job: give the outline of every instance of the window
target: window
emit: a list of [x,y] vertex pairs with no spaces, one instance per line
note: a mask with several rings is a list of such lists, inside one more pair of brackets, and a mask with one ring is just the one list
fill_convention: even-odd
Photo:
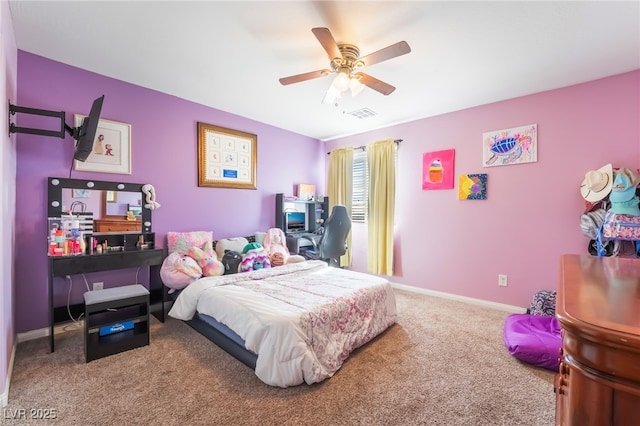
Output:
[[368,207],[368,178],[367,155],[366,150],[361,149],[354,152],[352,176],[352,211],[351,216],[352,222],[361,223],[366,223]]
[[[362,149],[354,151],[352,175],[352,204],[351,221],[357,223],[366,223],[368,215],[368,200],[369,202],[368,191],[369,181],[368,170],[367,153],[365,149]],[[395,148],[395,162],[397,171],[398,153],[398,147],[396,143]]]

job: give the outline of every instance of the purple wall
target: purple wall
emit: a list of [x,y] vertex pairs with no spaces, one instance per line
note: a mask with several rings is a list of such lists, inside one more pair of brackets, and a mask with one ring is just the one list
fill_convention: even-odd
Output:
[[[73,177],[155,184],[162,208],[154,213],[154,229],[158,234],[157,242],[163,243],[166,231],[213,230],[216,238],[249,234],[273,226],[275,192],[293,193],[295,183],[316,183],[321,193],[325,190],[326,150],[340,146],[357,146],[388,138],[402,138],[398,170],[395,282],[421,288],[525,307],[535,291],[557,287],[558,259],[562,253],[585,253],[587,241],[578,228],[582,204],[578,189],[585,172],[611,162],[614,166],[639,167],[640,70],[610,78],[407,123],[322,144],[318,141],[166,95],[19,52],[19,104],[83,114],[96,96],[106,94],[103,118],[132,124],[132,176],[73,172]],[[46,326],[46,256],[32,256],[45,251],[45,177],[67,175],[72,153],[72,141],[22,135],[18,138],[16,296],[16,327],[19,332]],[[258,191],[203,188],[197,187],[196,125],[197,120],[258,134]],[[458,201],[456,190],[423,191],[420,186],[422,153],[449,148],[456,149],[455,177],[463,173],[488,173],[487,201]],[[533,123],[538,124],[539,155],[536,163],[488,168],[482,168],[481,133]],[[353,226],[354,270],[366,271],[367,227],[357,224]],[[131,280],[132,272],[126,271],[104,278],[106,287]],[[65,300],[67,287],[63,280],[56,284],[56,300]],[[497,274],[508,274],[509,287],[497,286]],[[73,296],[79,299],[84,283],[79,280]],[[285,163],[283,153],[297,160]]]
[[[395,275],[393,281],[422,288],[519,306],[527,306],[536,290],[556,288],[560,255],[566,253],[586,254],[588,240],[578,227],[583,204],[579,188],[586,172],[610,163],[615,167],[640,168],[640,70],[604,79],[407,123],[326,143],[329,150],[342,146],[358,146],[389,138],[401,138],[398,162],[397,211],[395,241]],[[482,168],[482,133],[535,123],[538,125],[538,161],[534,163]],[[455,190],[421,190],[422,153],[455,148]],[[488,199],[484,201],[459,201],[457,192],[459,175],[468,173],[488,173]],[[367,225],[355,224],[353,228],[353,270],[366,271]],[[498,274],[508,274],[508,287],[498,287]]]
[[[8,136],[7,120],[0,123],[0,140],[2,144],[0,151],[0,177],[2,181],[2,197],[0,203],[0,245],[2,252],[0,259],[0,408],[7,404],[8,397],[8,373],[15,342],[15,282],[14,278],[15,240],[15,220],[16,208],[15,204],[16,190],[16,146],[15,139]],[[8,113],[7,99],[16,99],[17,85],[17,50],[8,2],[2,1],[0,5],[0,55],[3,65],[0,69],[1,95],[0,116],[7,117]]]
[[[73,114],[87,114],[93,100],[100,95],[105,95],[101,118],[131,124],[132,175],[80,172],[73,171],[72,178],[145,183],[154,184],[161,208],[153,212],[153,229],[156,233],[156,243],[163,246],[167,231],[212,230],[215,238],[254,234],[274,226],[275,193],[282,192],[292,194],[297,183],[313,183],[323,194],[325,189],[325,151],[323,142],[164,94],[19,51],[18,56],[18,105],[67,112],[67,123],[73,123]],[[18,163],[17,168],[16,273],[16,330],[20,332],[47,327],[47,310],[46,203],[46,177],[51,176],[68,177],[73,153],[73,140],[20,134],[17,138]],[[197,150],[196,127],[198,121],[251,133],[258,135],[257,190],[197,187]],[[117,272],[88,277],[89,283],[103,279],[106,287],[132,281],[136,270]],[[66,303],[67,282],[61,279],[56,281],[54,296],[58,303]],[[84,283],[81,277],[74,277],[73,302],[81,299]],[[20,115],[18,124],[32,126],[37,117]],[[263,105],[269,109],[277,106]]]

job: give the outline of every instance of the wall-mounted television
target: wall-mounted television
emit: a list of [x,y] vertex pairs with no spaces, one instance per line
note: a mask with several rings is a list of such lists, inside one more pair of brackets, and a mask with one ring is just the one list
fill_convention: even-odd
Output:
[[89,115],[83,119],[81,126],[75,128],[72,135],[77,141],[74,154],[74,159],[83,162],[85,161],[93,149],[96,132],[100,116],[104,97],[104,95],[94,100]]
[[299,233],[307,231],[307,220],[305,212],[285,212],[285,233]]
[[[65,123],[65,111],[55,111],[24,107],[9,104],[9,134],[16,133],[22,133],[63,138],[65,138],[65,132],[71,135],[73,139],[77,141],[74,150],[74,159],[83,162],[87,159],[93,148],[95,135],[100,117],[104,96],[94,99],[89,115],[85,117],[81,125],[77,127],[71,127]],[[60,130],[35,128],[31,127],[21,127],[11,122],[11,116],[17,113],[21,113],[39,116],[59,118],[60,122]]]

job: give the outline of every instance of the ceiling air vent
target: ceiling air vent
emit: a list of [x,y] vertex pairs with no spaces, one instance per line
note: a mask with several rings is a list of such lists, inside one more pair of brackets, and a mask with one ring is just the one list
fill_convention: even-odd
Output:
[[375,116],[377,113],[372,110],[368,108],[363,108],[358,110],[352,111],[348,113],[347,114],[357,118],[359,119],[363,119]]

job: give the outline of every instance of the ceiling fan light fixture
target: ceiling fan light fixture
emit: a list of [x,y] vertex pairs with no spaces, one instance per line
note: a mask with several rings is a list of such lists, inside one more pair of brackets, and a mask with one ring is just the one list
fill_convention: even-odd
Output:
[[411,49],[406,41],[401,41],[369,54],[361,57],[359,48],[351,44],[337,43],[328,28],[316,27],[311,30],[328,55],[330,62],[330,69],[319,70],[295,75],[278,79],[282,85],[287,85],[326,76],[330,74],[337,73],[331,84],[331,89],[325,95],[324,99],[334,99],[341,98],[341,93],[347,90],[351,91],[352,96],[356,96],[366,86],[386,96],[394,91],[395,87],[358,70],[363,67],[386,61],[393,58],[410,53]]
[[348,89],[349,87],[350,81],[350,77],[348,73],[341,70],[337,75],[333,81],[332,86],[340,92],[342,92]]
[[337,89],[335,88],[333,84],[332,84],[327,91],[324,96],[322,100],[323,105],[324,104],[333,104],[337,101],[336,100],[341,98],[341,92]]
[[355,97],[356,96],[364,89],[365,85],[361,83],[359,78],[357,77],[351,77],[350,81],[349,82],[349,88],[351,92],[351,95]]

